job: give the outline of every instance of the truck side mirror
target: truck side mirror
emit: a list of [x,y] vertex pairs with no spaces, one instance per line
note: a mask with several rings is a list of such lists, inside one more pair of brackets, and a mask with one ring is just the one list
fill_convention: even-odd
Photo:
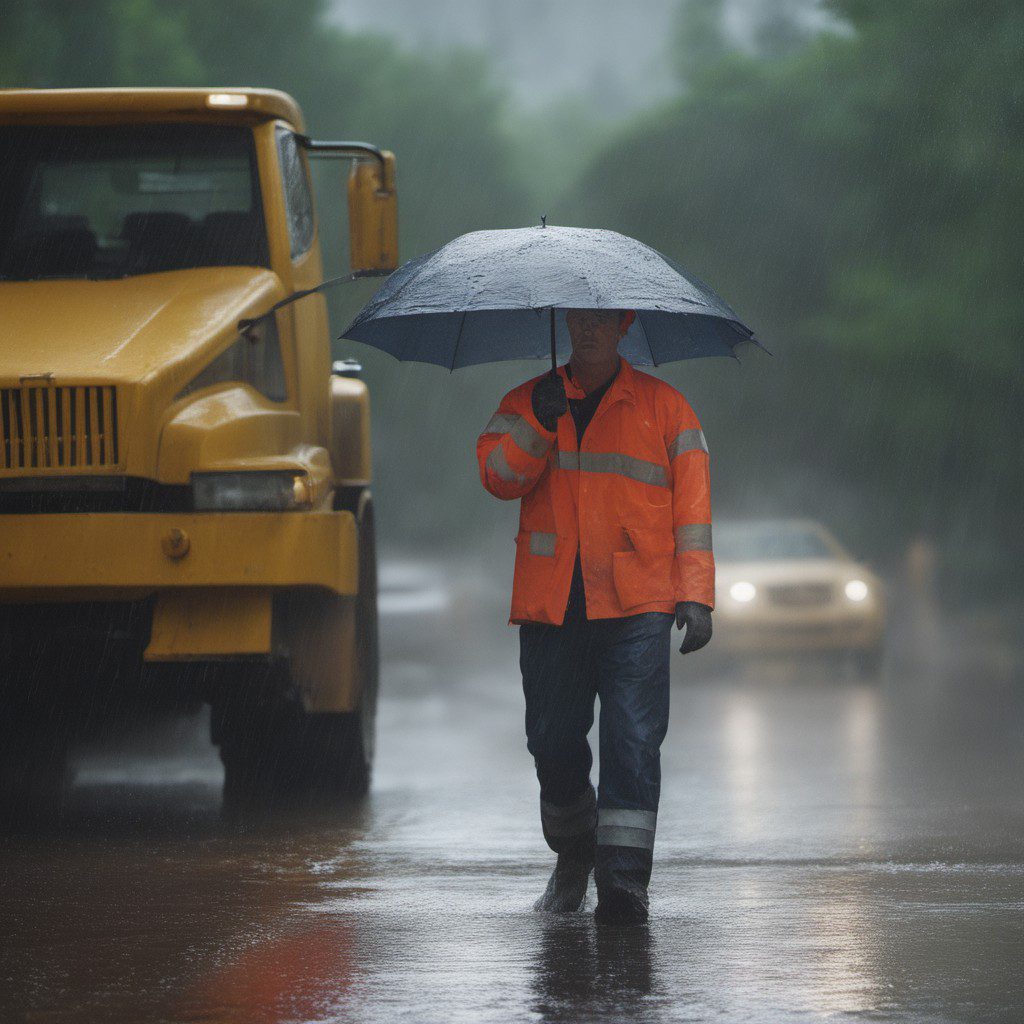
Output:
[[397,192],[395,186],[395,157],[391,151],[382,151],[380,159],[357,159],[352,162],[348,183],[348,197],[351,269],[355,273],[377,274],[391,272],[398,267],[398,237]]

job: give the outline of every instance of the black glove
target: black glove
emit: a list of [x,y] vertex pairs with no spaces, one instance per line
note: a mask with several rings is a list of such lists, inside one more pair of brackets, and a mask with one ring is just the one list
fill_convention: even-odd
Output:
[[676,622],[678,627],[685,630],[684,638],[679,650],[684,655],[698,650],[706,645],[712,637],[712,608],[696,601],[679,602],[676,606]]
[[531,396],[532,407],[534,414],[541,426],[550,431],[556,431],[558,418],[566,412],[568,407],[564,384],[562,378],[557,374],[547,374],[535,384]]

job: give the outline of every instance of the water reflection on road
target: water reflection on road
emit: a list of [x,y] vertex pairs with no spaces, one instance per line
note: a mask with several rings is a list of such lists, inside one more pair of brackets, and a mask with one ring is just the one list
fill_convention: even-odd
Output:
[[1024,699],[1016,672],[925,671],[904,656],[877,688],[834,678],[827,673],[695,677],[698,666],[677,660],[649,928],[598,932],[588,912],[562,918],[530,912],[551,863],[537,829],[535,783],[524,747],[514,631],[502,628],[502,599],[470,588],[441,599],[396,598],[385,621],[385,685],[373,798],[338,817],[229,831],[217,817],[219,769],[194,722],[188,735],[130,767],[109,751],[86,758],[63,833],[2,841],[2,930],[0,1019],[34,1021],[558,1021],[813,1020],[847,1016],[896,1021],[1017,1021],[1024,1018],[1024,797],[1020,788]]

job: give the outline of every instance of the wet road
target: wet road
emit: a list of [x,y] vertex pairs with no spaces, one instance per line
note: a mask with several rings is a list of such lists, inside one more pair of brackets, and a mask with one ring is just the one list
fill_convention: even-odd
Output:
[[705,675],[677,656],[649,928],[598,933],[588,912],[561,918],[530,912],[551,865],[538,828],[535,783],[523,740],[515,631],[502,626],[503,599],[464,577],[450,593],[413,568],[398,572],[384,601],[385,669],[375,783],[371,799],[342,818],[232,831],[218,823],[218,765],[195,721],[147,743],[147,757],[115,750],[84,755],[66,829],[58,836],[0,840],[0,1021],[242,1021],[477,1022],[552,1021],[1024,1021],[1024,683],[1013,654],[982,663],[955,650],[915,656],[912,636],[879,687],[836,679],[827,671]]

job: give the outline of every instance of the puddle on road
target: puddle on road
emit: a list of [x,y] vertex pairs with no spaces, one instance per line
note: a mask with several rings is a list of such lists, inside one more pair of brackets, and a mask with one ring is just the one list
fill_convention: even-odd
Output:
[[990,702],[959,687],[921,693],[845,685],[695,684],[674,687],[649,928],[625,933],[600,933],[588,912],[561,918],[531,913],[551,863],[537,826],[537,794],[523,740],[519,686],[512,663],[493,660],[446,667],[439,658],[418,661],[397,655],[381,709],[379,762],[373,797],[338,820],[294,820],[269,827],[231,830],[219,823],[216,755],[195,767],[168,754],[163,769],[177,771],[178,785],[155,785],[155,776],[94,757],[65,832],[0,842],[1,1018],[14,1021],[348,1022],[608,1022],[709,1020],[804,1021],[846,1016],[903,1022],[1024,1019],[1019,970],[1024,943],[1024,807],[1019,786],[1021,702],[1001,689]]

